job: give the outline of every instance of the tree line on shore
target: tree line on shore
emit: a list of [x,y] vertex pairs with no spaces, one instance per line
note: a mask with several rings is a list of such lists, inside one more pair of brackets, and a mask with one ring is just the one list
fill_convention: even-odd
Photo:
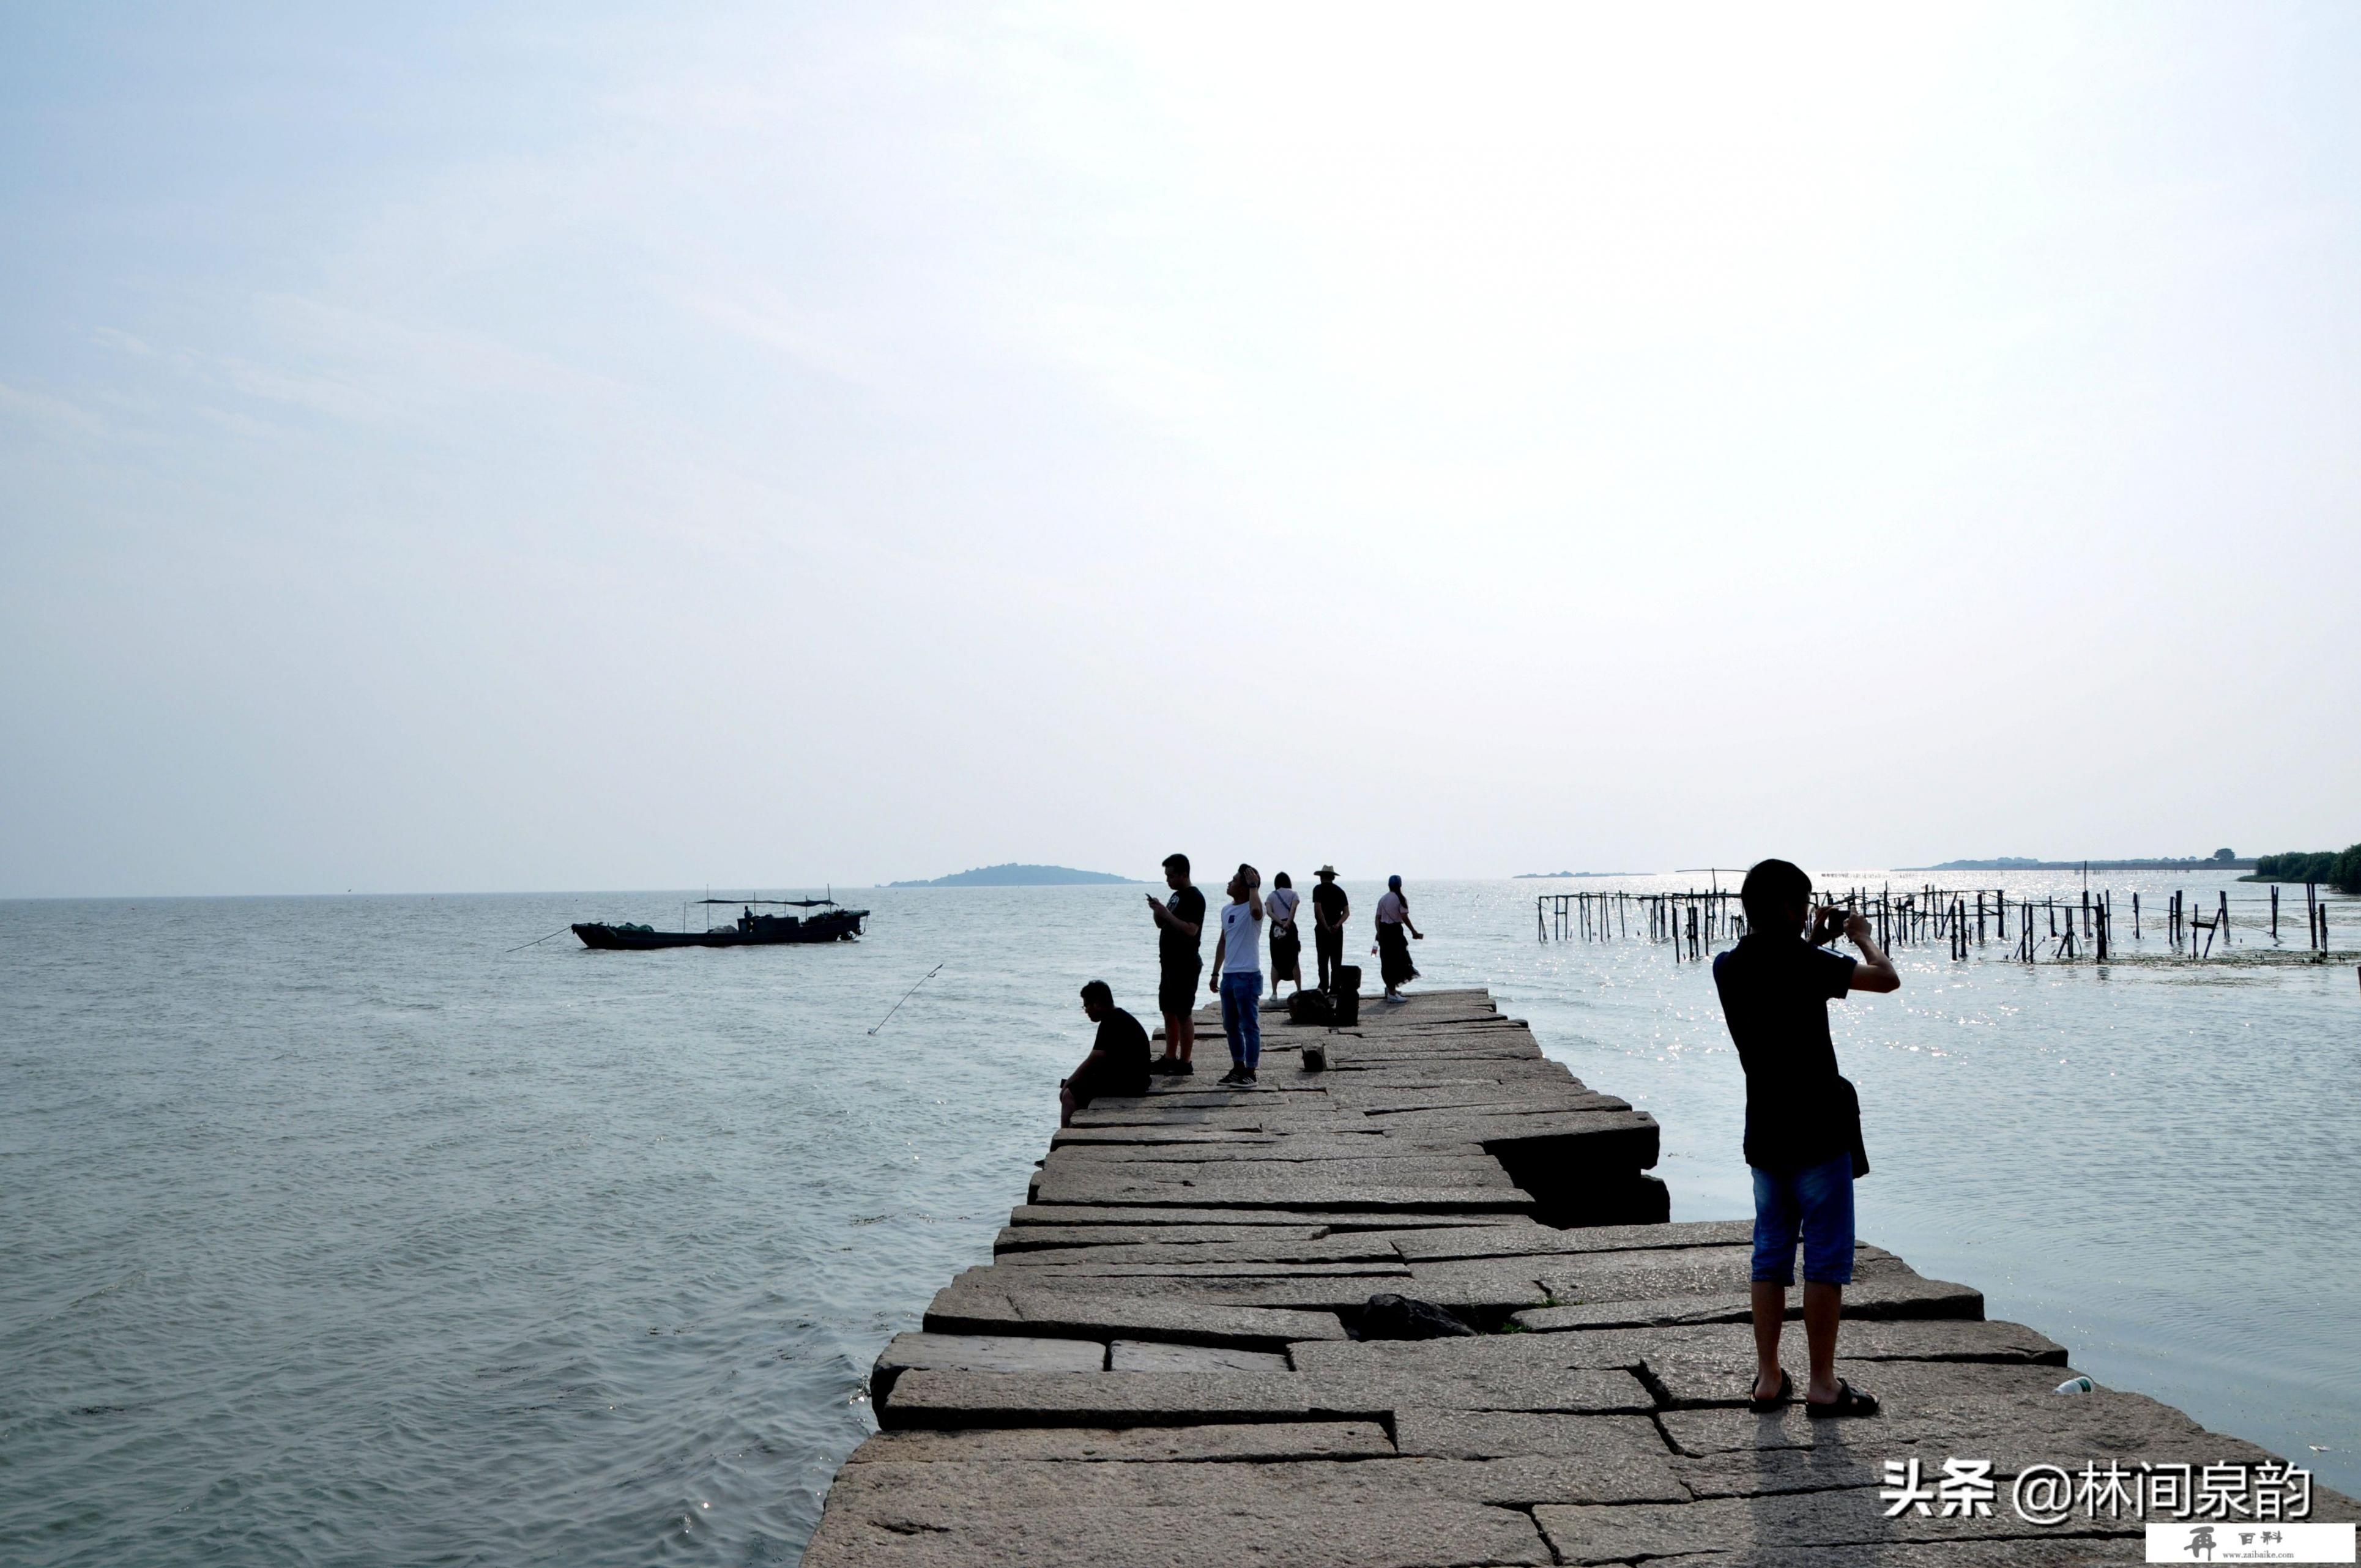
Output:
[[2257,857],[2255,872],[2248,880],[2268,882],[2325,883],[2348,894],[2361,894],[2361,844],[2354,844],[2342,851],[2290,852]]

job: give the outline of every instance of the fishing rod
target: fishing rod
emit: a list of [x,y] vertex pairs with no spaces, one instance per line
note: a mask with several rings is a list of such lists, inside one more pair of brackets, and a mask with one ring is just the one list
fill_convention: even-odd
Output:
[[897,1001],[879,1024],[866,1032],[870,1036],[874,1036],[907,1000],[921,987],[944,967],[945,963],[939,963],[925,976]]
[[572,929],[570,925],[560,928],[533,941],[504,950],[508,954],[538,945]]

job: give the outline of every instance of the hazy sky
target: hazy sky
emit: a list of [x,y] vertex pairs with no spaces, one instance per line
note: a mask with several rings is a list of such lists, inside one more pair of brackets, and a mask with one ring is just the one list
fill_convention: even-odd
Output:
[[1696,7],[8,7],[0,39],[0,894],[860,883],[1016,858],[1152,875],[1162,853],[1427,876],[1740,863],[1773,852],[1834,868],[2001,853],[2081,856],[2328,848],[2360,839],[2361,6]]

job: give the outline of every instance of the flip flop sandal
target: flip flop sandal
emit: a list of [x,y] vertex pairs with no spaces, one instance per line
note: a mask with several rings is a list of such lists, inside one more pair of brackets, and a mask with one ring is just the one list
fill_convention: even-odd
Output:
[[1806,1414],[1815,1419],[1828,1419],[1847,1417],[1865,1417],[1876,1414],[1880,1408],[1878,1400],[1872,1396],[1855,1389],[1845,1380],[1839,1379],[1838,1398],[1824,1403],[1806,1401]]
[[1778,1394],[1767,1399],[1752,1398],[1750,1390],[1749,1408],[1752,1413],[1768,1413],[1794,1401],[1791,1377],[1782,1369]]

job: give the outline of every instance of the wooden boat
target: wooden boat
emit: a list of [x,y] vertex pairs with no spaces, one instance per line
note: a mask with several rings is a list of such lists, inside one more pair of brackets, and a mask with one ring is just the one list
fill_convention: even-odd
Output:
[[[575,923],[571,929],[590,949],[639,950],[687,947],[726,947],[829,942],[857,938],[869,911],[845,908],[831,898],[795,900],[707,899],[695,902],[704,906],[741,905],[741,915],[733,924],[699,930],[662,931],[633,924]],[[802,915],[761,913],[769,908],[801,910]]]

